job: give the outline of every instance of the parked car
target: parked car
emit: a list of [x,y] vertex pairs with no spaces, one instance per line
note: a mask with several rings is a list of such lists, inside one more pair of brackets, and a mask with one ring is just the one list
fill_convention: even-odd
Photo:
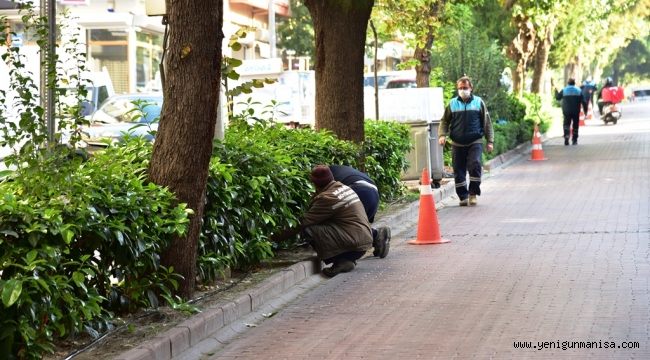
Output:
[[634,101],[650,101],[650,88],[645,88],[641,89],[637,89],[633,90],[633,94],[632,97]]
[[[83,75],[86,93],[86,95],[81,104],[82,110],[82,115],[88,119],[99,107],[99,106],[111,96],[115,95],[115,93],[112,82],[109,75],[104,72],[91,72]],[[60,101],[72,106],[76,98],[77,88],[67,87],[62,85],[58,88],[60,95]]]
[[119,142],[127,134],[131,136],[142,136],[149,140],[154,140],[152,132],[157,130],[163,99],[162,93],[138,93],[136,94],[129,94],[115,95],[107,99],[91,117],[90,125],[82,130],[82,139],[89,148],[105,147],[111,143]]
[[[378,89],[383,89],[387,87],[388,82],[394,79],[398,79],[408,77],[415,77],[415,70],[401,70],[403,71],[398,71],[378,72],[377,77]],[[375,78],[374,73],[368,73],[364,75],[364,87],[369,88],[374,88],[374,82]]]
[[417,84],[415,79],[409,78],[401,78],[397,79],[393,79],[388,81],[386,85],[386,89],[407,88],[417,88]]

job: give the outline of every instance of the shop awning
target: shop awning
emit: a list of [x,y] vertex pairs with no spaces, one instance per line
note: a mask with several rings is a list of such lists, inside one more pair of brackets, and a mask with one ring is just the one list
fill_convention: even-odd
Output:
[[[255,8],[264,10],[268,10],[269,0],[230,0],[230,4],[238,4],[247,5]],[[289,0],[273,0],[274,4],[275,14],[283,16],[290,16],[290,7]]]

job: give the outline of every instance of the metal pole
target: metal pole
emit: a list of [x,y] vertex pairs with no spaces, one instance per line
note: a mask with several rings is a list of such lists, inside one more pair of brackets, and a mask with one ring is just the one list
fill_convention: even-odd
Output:
[[56,86],[56,61],[56,40],[57,36],[56,25],[56,1],[52,0],[48,0],[48,75],[47,79],[48,83],[47,92],[47,106],[48,128],[48,141],[51,146],[55,145],[55,139],[54,135],[56,131],[55,112],[55,91],[54,87]]
[[268,28],[269,34],[270,58],[274,58],[277,57],[276,48],[276,36],[275,15],[274,0],[269,0],[268,5]]
[[55,144],[55,131],[56,124],[55,119],[54,106],[55,98],[54,89],[56,78],[55,72],[56,36],[56,1],[48,0],[40,0],[40,15],[47,18],[48,26],[48,35],[47,44],[41,48],[40,55],[41,60],[40,93],[40,101],[44,111],[47,130],[47,136],[48,146],[51,147]]

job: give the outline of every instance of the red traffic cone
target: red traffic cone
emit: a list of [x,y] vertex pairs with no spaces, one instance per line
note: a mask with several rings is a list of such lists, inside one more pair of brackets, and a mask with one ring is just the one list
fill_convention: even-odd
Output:
[[541,134],[539,133],[538,126],[536,123],[534,127],[534,132],[532,142],[532,147],[531,158],[528,160],[537,161],[541,161],[546,160],[548,159],[544,157],[541,140]]
[[582,104],[580,107],[579,124],[579,126],[585,126],[585,115],[583,111]]
[[[588,111],[586,117],[587,120],[592,120],[593,118],[593,113],[591,103],[588,103]],[[582,125],[581,123],[580,125]]]
[[424,168],[421,176],[420,195],[420,200],[418,226],[417,236],[416,240],[407,241],[410,244],[419,245],[447,243],[451,240],[441,238],[433,194],[433,189],[432,191],[428,170]]

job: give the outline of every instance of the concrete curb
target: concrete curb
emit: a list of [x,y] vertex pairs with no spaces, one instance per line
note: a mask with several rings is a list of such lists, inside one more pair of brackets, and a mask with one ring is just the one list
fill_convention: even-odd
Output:
[[[297,263],[273,275],[234,300],[218,305],[188,319],[168,330],[115,358],[119,360],[169,360],[181,354],[213,334],[232,325],[237,320],[256,311],[269,300],[279,297],[286,291],[313,275],[320,274],[322,263],[315,258],[310,260]],[[375,221],[374,227],[390,225],[394,234],[399,234],[411,224],[413,219],[418,217],[419,207],[419,201],[414,201],[393,213],[385,215]],[[506,153],[502,154],[486,163],[485,168],[489,171],[505,166],[519,159],[530,150],[531,144],[525,143]],[[433,190],[436,207],[442,206],[442,200],[455,194],[455,187],[452,180],[439,188]]]
[[114,359],[125,360],[167,360],[179,355],[217,331],[229,326],[237,320],[257,310],[269,300],[280,296],[286,291],[310,276],[320,273],[322,263],[315,258],[297,263],[267,278],[255,287],[244,293],[234,300],[213,307],[182,322],[168,330],[130,350],[119,355]]

